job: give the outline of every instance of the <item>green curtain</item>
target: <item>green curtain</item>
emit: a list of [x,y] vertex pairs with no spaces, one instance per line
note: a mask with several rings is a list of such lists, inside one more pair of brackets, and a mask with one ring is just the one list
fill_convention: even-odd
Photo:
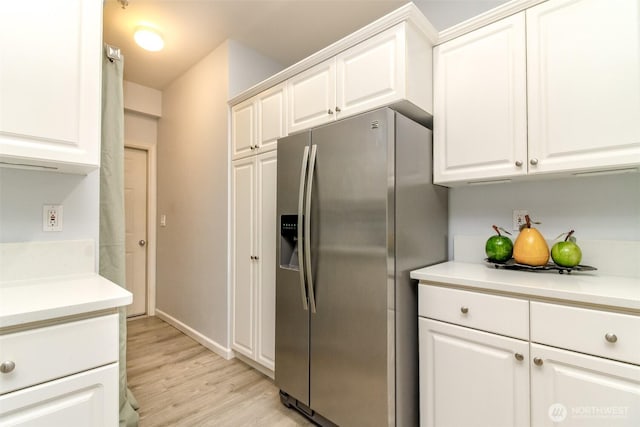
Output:
[[[123,59],[111,60],[103,52],[102,83],[102,118],[100,188],[99,274],[125,288],[125,223],[124,200],[124,116],[123,93]],[[125,308],[121,308],[119,312],[120,335],[119,356],[120,380],[119,389],[120,427],[136,427],[138,423],[137,403],[127,386],[126,362],[127,321]]]

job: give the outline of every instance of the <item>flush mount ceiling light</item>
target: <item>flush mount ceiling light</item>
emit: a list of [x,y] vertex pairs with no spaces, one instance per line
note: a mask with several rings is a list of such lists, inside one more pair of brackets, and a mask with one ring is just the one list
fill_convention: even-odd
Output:
[[164,41],[161,35],[154,29],[147,27],[138,27],[134,34],[134,38],[137,44],[144,49],[148,50],[153,52],[162,50],[164,46]]

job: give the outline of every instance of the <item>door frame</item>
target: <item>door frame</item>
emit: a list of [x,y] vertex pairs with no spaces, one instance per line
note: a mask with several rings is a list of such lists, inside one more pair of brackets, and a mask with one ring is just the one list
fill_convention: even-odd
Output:
[[157,193],[157,150],[155,144],[140,142],[131,142],[125,141],[124,147],[134,149],[142,150],[147,152],[147,247],[147,261],[146,265],[147,273],[146,277],[147,281],[146,286],[147,295],[146,316],[151,316],[155,315],[156,300],[156,233]]

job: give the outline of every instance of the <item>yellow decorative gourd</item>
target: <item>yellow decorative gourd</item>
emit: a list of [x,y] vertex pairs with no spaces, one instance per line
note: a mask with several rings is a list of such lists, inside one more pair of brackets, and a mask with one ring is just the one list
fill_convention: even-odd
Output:
[[548,245],[540,232],[536,229],[531,227],[530,217],[525,215],[526,224],[522,227],[513,247],[513,257],[517,263],[533,266],[543,266],[547,264],[550,256]]

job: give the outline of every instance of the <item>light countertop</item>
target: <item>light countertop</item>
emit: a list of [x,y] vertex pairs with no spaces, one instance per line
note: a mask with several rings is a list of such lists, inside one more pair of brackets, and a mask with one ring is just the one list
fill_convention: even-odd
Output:
[[560,274],[556,271],[541,271],[535,272],[498,269],[485,264],[450,261],[417,270],[411,271],[411,278],[433,283],[445,284],[474,289],[555,300],[604,306],[640,312],[640,279],[636,278],[600,275],[595,272],[573,272],[569,274]]
[[21,280],[0,283],[0,328],[12,327],[29,323],[52,320],[63,317],[77,315],[124,306],[132,303],[132,294],[127,290],[96,274],[84,274],[80,275],[59,277],[48,279]]

